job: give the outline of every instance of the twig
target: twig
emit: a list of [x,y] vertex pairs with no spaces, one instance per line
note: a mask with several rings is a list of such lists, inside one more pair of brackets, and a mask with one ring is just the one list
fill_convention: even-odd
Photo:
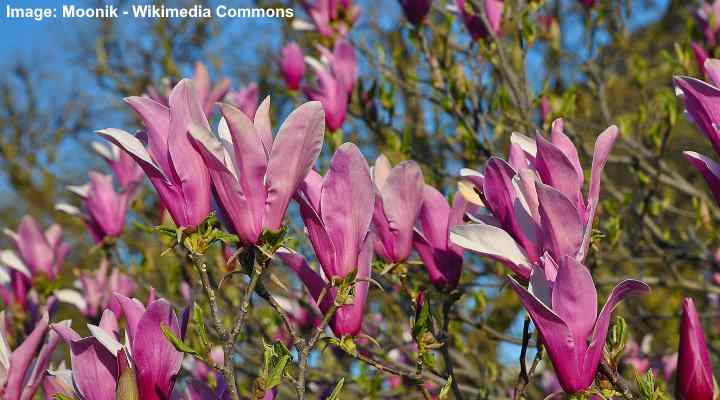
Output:
[[452,359],[449,352],[449,337],[448,333],[451,310],[456,300],[455,295],[450,295],[443,304],[443,321],[440,339],[442,342],[442,346],[440,349],[445,365],[445,373],[448,379],[452,377],[451,387],[453,391],[455,399],[462,400],[463,396],[458,384],[456,377],[454,375]]
[[305,396],[305,378],[308,359],[309,355],[337,310],[340,306],[335,300],[331,307],[324,316],[320,324],[316,326],[315,332],[308,342],[306,343],[302,340],[297,340],[296,347],[300,355],[298,363],[299,367],[298,377],[296,383],[297,400],[304,400]]
[[603,359],[600,364],[599,368],[599,372],[608,379],[612,386],[620,392],[624,398],[631,400],[635,399],[632,392],[617,371],[613,370],[607,362],[607,361]]

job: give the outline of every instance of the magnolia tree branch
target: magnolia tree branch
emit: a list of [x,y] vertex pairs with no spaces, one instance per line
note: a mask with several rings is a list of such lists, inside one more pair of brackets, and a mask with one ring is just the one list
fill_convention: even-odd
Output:
[[305,398],[305,384],[307,364],[310,353],[315,346],[337,310],[341,306],[338,303],[336,298],[329,310],[325,314],[320,324],[316,326],[316,328],[313,334],[307,342],[303,340],[297,341],[296,345],[299,355],[298,368],[299,366],[298,376],[296,380],[296,385],[297,399],[302,400]]

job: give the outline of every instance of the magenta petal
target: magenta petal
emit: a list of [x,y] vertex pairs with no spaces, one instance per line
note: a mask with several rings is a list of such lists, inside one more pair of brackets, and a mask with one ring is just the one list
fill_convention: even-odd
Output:
[[137,329],[138,322],[139,322],[145,312],[145,308],[139,300],[135,299],[131,299],[119,293],[114,293],[113,297],[120,305],[122,309],[122,312],[125,317],[127,329],[131,346],[132,346]]
[[424,185],[423,200],[420,212],[418,216],[418,224],[423,236],[432,247],[442,248],[446,248],[449,240],[449,234],[448,221],[450,213],[450,207],[444,195],[435,188],[429,185]]
[[371,180],[367,163],[357,146],[351,143],[345,143],[338,148],[331,161],[329,169],[323,182],[320,205],[320,214],[336,252],[336,267],[335,272],[339,277],[343,277],[357,267],[357,256],[360,250],[360,246],[369,228],[374,208],[374,188]]
[[166,174],[171,170],[171,166],[168,149],[168,137],[170,126],[170,110],[166,106],[145,97],[128,97],[125,100],[144,122],[148,138],[149,152],[153,159]]
[[630,279],[626,279],[617,284],[613,289],[607,301],[603,307],[599,315],[594,328],[590,344],[587,349],[582,367],[582,374],[591,381],[595,375],[600,359],[606,339],[612,312],[617,305],[626,297],[649,293],[650,288],[646,283],[636,280]]
[[190,80],[185,79],[178,83],[172,91],[169,98],[170,110],[170,122],[168,140],[168,149],[174,173],[178,178],[183,196],[184,202],[181,212],[176,212],[173,217],[179,226],[196,226],[207,216],[211,209],[210,198],[210,189],[211,185],[209,173],[203,162],[202,157],[198,154],[189,141],[188,132],[191,122],[210,130],[207,120],[196,97],[195,91]]
[[540,206],[539,210],[541,218],[541,226],[544,236],[544,246],[546,251],[548,251],[555,260],[562,260],[564,256],[575,256],[580,248],[583,236],[583,228],[577,209],[565,195],[553,187],[537,182],[536,187]]
[[316,161],[323,146],[324,130],[324,113],[320,102],[309,102],[300,106],[290,114],[280,128],[273,144],[269,159],[265,184],[267,188],[267,196],[264,225],[267,229],[276,230],[280,228],[290,200]]
[[[304,283],[314,300],[318,299],[322,291],[327,285],[326,281],[316,272],[310,267],[304,257],[300,255],[281,248],[276,254],[280,259],[280,260],[294,270],[300,279]],[[331,303],[327,303],[328,308]]]
[[22,399],[32,399],[43,381],[54,351],[62,338],[56,332],[52,330],[48,332],[46,343],[44,343],[40,350],[35,362],[31,373],[27,380],[27,384],[23,390]]
[[694,78],[677,76],[673,79],[675,84],[683,93],[686,108],[692,119],[710,140],[716,152],[720,154],[720,135],[716,130],[714,125],[720,123],[720,89]]
[[33,273],[42,272],[51,277],[51,271],[54,259],[54,255],[53,250],[47,240],[45,235],[40,226],[31,216],[23,216],[17,232],[18,236],[16,244],[24,261]]
[[[391,244],[393,252],[393,261],[398,262],[408,258],[412,248],[413,227],[421,208],[424,190],[424,181],[421,169],[415,161],[407,161],[399,164],[392,169],[383,186],[380,194],[382,201],[382,206],[391,237],[381,237],[385,243]],[[381,236],[384,231],[378,230]]]
[[78,390],[85,400],[114,400],[119,374],[117,361],[113,355],[94,337],[87,337],[70,343],[71,355],[71,361],[73,373],[73,380]]
[[581,192],[583,179],[581,168],[578,175],[577,166],[569,159],[563,149],[549,142],[539,134],[536,139],[537,147],[537,155],[536,166],[541,179],[544,183],[557,189],[561,192],[579,208],[582,206]]
[[552,144],[562,151],[573,166],[577,174],[580,186],[581,188],[584,180],[584,175],[576,147],[570,139],[564,132],[564,123],[563,119],[559,118],[552,122],[551,139]]
[[180,369],[183,358],[183,354],[176,349],[164,335],[161,329],[161,325],[167,325],[179,338],[180,330],[176,315],[170,304],[163,299],[159,299],[148,306],[147,310],[138,323],[132,346],[132,354],[135,361],[140,396],[144,400],[160,400],[167,399],[172,391],[175,378]]
[[260,137],[267,157],[270,155],[273,145],[273,137],[270,116],[270,96],[267,96],[258,107],[254,115],[253,123],[255,130]]
[[[591,177],[588,195],[588,203],[595,205],[597,204],[599,198],[601,179],[603,170],[610,153],[618,136],[618,128],[614,125],[609,127],[599,135],[595,142],[593,160],[591,170]],[[588,221],[588,225],[592,225],[592,221]]]
[[363,316],[369,288],[369,280],[371,276],[371,265],[373,254],[373,249],[374,235],[369,233],[362,245],[358,259],[356,280],[353,304],[340,307],[337,311],[332,321],[332,328],[336,336],[355,336],[361,331]]
[[8,400],[19,400],[24,387],[26,383],[25,378],[29,371],[30,366],[36,352],[42,343],[46,330],[47,332],[49,318],[46,312],[37,323],[33,330],[22,343],[22,344],[13,351],[10,356],[10,367],[8,373],[4,395]]
[[593,382],[584,382],[579,373],[579,357],[577,345],[566,322],[510,276],[507,281],[520,298],[521,302],[541,335],[543,342],[555,369],[560,383],[564,390],[570,393],[574,393],[585,389]]
[[707,184],[712,192],[716,202],[720,205],[720,165],[709,158],[698,153],[690,151],[686,151],[682,153],[688,161],[701,173]]
[[565,256],[557,272],[555,284],[552,293],[552,307],[556,314],[566,321],[575,338],[575,343],[584,343],[591,333],[594,327],[597,315],[597,292],[590,271],[582,264],[571,257]]
[[680,331],[680,343],[678,352],[677,381],[676,392],[681,400],[713,400],[714,385],[713,370],[702,326],[693,301],[687,297],[683,301],[683,310]]

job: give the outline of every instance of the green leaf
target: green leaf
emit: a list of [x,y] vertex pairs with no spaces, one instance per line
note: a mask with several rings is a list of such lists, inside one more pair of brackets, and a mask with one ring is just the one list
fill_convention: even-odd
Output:
[[453,378],[454,377],[450,376],[438,395],[438,399],[442,400],[446,399],[449,393],[452,386]]
[[292,357],[289,351],[282,342],[275,342],[272,347],[274,356],[272,366],[266,381],[266,390],[271,389],[281,383],[285,368]]
[[327,398],[327,400],[337,400],[340,392],[344,384],[344,377],[340,379],[331,393]]
[[194,329],[200,340],[204,348],[207,348],[209,345],[209,341],[206,330],[205,323],[204,312],[202,307],[196,303],[194,303],[193,308],[193,317]]
[[183,353],[199,356],[199,353],[188,345],[184,343],[181,339],[177,337],[171,329],[165,324],[161,324],[161,329],[164,335],[170,342],[175,348],[177,350]]
[[70,397],[64,394],[58,393],[57,393],[53,395],[53,399],[58,400],[74,400],[74,398],[72,397]]

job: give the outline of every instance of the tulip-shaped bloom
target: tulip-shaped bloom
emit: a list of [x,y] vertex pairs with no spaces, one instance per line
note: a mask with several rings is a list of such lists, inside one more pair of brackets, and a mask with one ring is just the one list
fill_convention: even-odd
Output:
[[126,296],[131,296],[136,289],[136,285],[133,279],[129,276],[121,273],[119,269],[114,269],[109,273],[109,264],[106,259],[103,259],[98,268],[94,271],[82,274],[79,278],[76,286],[80,286],[80,291],[72,289],[61,289],[55,292],[55,294],[59,301],[74,305],[86,316],[93,319],[100,316],[100,314],[104,309],[108,308],[117,315],[120,315],[121,309],[119,304],[113,295],[114,292]]
[[316,74],[316,87],[304,87],[303,89],[307,97],[321,102],[325,111],[325,119],[327,127],[333,132],[340,129],[346,118],[348,102],[357,78],[357,61],[354,48],[345,40],[339,40],[335,45],[332,52],[322,46],[318,47],[322,57],[322,62],[309,58],[309,62]]
[[269,97],[259,107],[254,123],[242,112],[233,106],[225,104],[220,105],[223,118],[219,124],[219,138],[203,127],[194,125],[191,129],[192,136],[211,174],[220,208],[241,240],[247,244],[256,244],[264,230],[280,230],[289,202],[317,159],[323,143],[324,131],[322,106],[317,102],[305,103],[292,112],[279,129],[273,142],[269,112]]
[[62,228],[55,223],[43,232],[39,224],[30,216],[24,216],[16,233],[8,229],[3,230],[15,243],[17,253],[11,250],[1,251],[0,260],[1,264],[19,272],[29,278],[41,274],[53,280],[57,277],[70,248],[69,244],[62,242]]
[[466,201],[459,193],[455,196],[451,208],[443,195],[436,188],[424,184],[423,200],[421,209],[418,218],[418,227],[414,233],[413,244],[427,270],[430,280],[438,289],[451,290],[457,287],[461,276],[464,252],[463,248],[449,241],[450,230],[454,227],[463,223],[467,205]]
[[188,128],[191,123],[209,129],[208,123],[190,80],[185,79],[176,85],[169,97],[169,108],[146,97],[130,97],[125,99],[144,121],[149,144],[147,149],[138,138],[122,130],[109,128],[98,132],[132,156],[142,168],[159,194],[163,206],[168,210],[176,225],[183,227],[195,227],[207,217],[211,210],[211,183],[208,170],[205,166],[201,157],[191,145],[188,135]]
[[194,88],[195,88],[198,101],[199,101],[206,116],[210,116],[212,113],[213,106],[224,97],[228,93],[230,86],[230,80],[226,78],[221,79],[219,83],[213,85],[208,71],[204,64],[200,62],[196,62],[195,67],[195,71],[193,77]]
[[113,238],[119,237],[122,233],[131,193],[124,191],[119,193],[114,190],[112,175],[104,175],[92,170],[89,174],[90,182],[82,186],[69,186],[69,190],[82,198],[84,213],[68,205],[59,205],[58,209],[82,217],[96,243],[101,243],[106,237]]
[[415,25],[418,25],[422,23],[429,12],[432,6],[432,0],[398,0],[403,10],[404,14],[408,21]]
[[293,91],[298,90],[305,71],[305,63],[303,53],[300,47],[297,43],[293,42],[285,46],[282,50],[279,66],[285,83],[288,89]]
[[315,28],[320,35],[324,37],[331,37],[335,34],[345,36],[356,21],[360,14],[360,8],[353,4],[353,0],[314,0],[312,4],[307,0],[301,0],[300,4],[311,19]]
[[46,312],[37,323],[33,330],[17,348],[11,352],[8,346],[6,338],[4,313],[0,312],[0,398],[7,400],[31,400],[42,383],[45,370],[48,366],[55,348],[58,344],[60,339],[53,331],[48,334],[47,339],[43,341],[48,330],[49,318]]
[[[482,38],[487,38],[491,36],[491,32],[496,35],[500,32],[504,5],[503,0],[481,0],[480,7],[484,7],[484,12],[487,19],[488,25],[483,20],[481,13],[483,10],[473,10],[471,4],[465,0],[456,0],[456,4],[464,23],[472,38],[475,40]],[[490,30],[486,29],[489,25]]]
[[615,287],[599,315],[597,311],[598,303],[596,290],[591,274],[585,266],[573,258],[565,255],[558,266],[552,258],[547,255],[543,257],[544,268],[534,267],[530,285],[532,292],[522,286],[513,277],[508,277],[508,281],[517,294],[536,327],[552,362],[562,388],[569,393],[576,393],[587,389],[593,382],[603,351],[612,312],[618,303],[627,296],[647,293],[651,289],[645,283],[635,280],[624,280]]
[[[720,155],[720,131],[716,128],[720,123],[720,59],[707,59],[704,64],[704,70],[712,85],[691,77],[675,77],[674,81],[679,94],[683,98],[689,119],[697,125],[710,141],[716,153]],[[709,157],[692,151],[682,152],[686,158],[701,174],[710,188],[717,203],[720,204],[720,165]]]
[[111,143],[105,144],[98,142],[93,142],[92,146],[96,153],[105,159],[117,179],[122,190],[131,192],[143,181],[144,174],[142,169],[128,153],[121,151],[119,147]]
[[[73,383],[79,394],[84,400],[116,400],[116,394],[131,387],[136,387],[141,400],[162,400],[169,399],[183,359],[183,354],[175,349],[162,332],[161,326],[165,325],[178,337],[184,336],[186,320],[180,325],[175,312],[167,301],[160,299],[153,302],[146,309],[138,300],[116,295],[127,323],[127,332],[126,345],[121,344],[116,314],[109,310],[105,310],[98,326],[87,324],[92,336],[82,338],[70,327],[56,324],[51,326],[66,342],[70,350]],[[129,382],[123,382],[124,387],[118,382],[123,374]]]
[[711,4],[704,1],[700,8],[695,12],[695,16],[707,44],[714,47],[717,41],[717,36],[720,31],[720,1],[716,0]]
[[[193,80],[197,98],[206,116],[212,115],[212,108],[216,102],[220,101],[228,93],[230,86],[230,81],[225,78],[215,85],[212,82],[208,70],[202,62],[196,62],[194,74],[192,80]],[[165,79],[163,87],[160,91],[152,86],[148,88],[147,95],[150,99],[167,107],[169,104],[169,98],[172,86],[169,79]]]
[[594,215],[598,204],[602,171],[618,133],[617,128],[613,125],[599,135],[595,143],[590,182],[586,201],[582,193],[584,176],[576,148],[563,132],[563,122],[559,119],[553,123],[551,139],[547,140],[540,135],[534,140],[519,134],[512,134],[509,163],[495,157],[490,159],[483,174],[472,170],[462,170],[462,175],[474,185],[475,191],[463,191],[475,204],[486,209],[474,224],[459,227],[451,234],[453,242],[467,249],[492,258],[505,264],[524,281],[529,278],[533,266],[542,266],[540,258],[546,252],[557,261],[568,255],[582,262],[587,254]]
[[[360,332],[368,289],[368,281],[370,277],[374,237],[369,232],[374,206],[374,192],[367,163],[357,147],[351,143],[345,143],[339,147],[333,156],[327,174],[323,177],[312,170],[298,191],[296,199],[300,206],[300,213],[306,227],[309,238],[323,272],[323,276],[314,271],[301,256],[286,252],[280,253],[280,258],[296,272],[316,301],[331,281],[344,278],[356,271],[356,279],[353,304],[340,307],[329,325],[337,336],[353,336]],[[332,287],[318,305],[323,313],[327,312],[335,299],[337,288]]]
[[404,161],[392,168],[386,156],[380,155],[377,159],[372,171],[374,184],[377,191],[375,198],[375,210],[373,216],[373,223],[377,237],[375,244],[375,252],[384,260],[389,263],[397,263],[406,260],[410,255],[412,248],[413,228],[422,204],[424,191],[424,182],[422,172],[418,164],[414,161]]
[[231,91],[228,96],[233,105],[241,110],[249,119],[253,119],[257,110],[259,97],[258,92],[258,87],[256,83],[252,83],[237,91]]
[[714,396],[714,386],[713,371],[703,330],[693,300],[686,297],[683,301],[682,319],[680,329],[680,342],[678,354],[676,392],[679,399],[684,400],[712,400]]

